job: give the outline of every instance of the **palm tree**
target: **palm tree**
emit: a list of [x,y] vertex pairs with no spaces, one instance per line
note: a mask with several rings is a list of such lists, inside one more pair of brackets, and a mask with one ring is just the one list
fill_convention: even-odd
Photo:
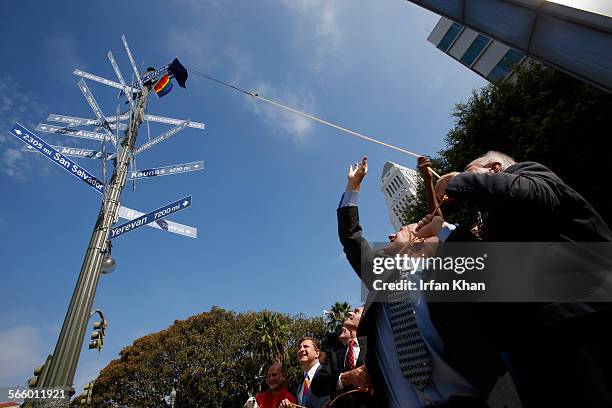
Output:
[[351,306],[346,302],[335,302],[332,306],[329,312],[327,312],[325,318],[327,327],[327,331],[332,335],[336,337],[340,334],[341,328],[343,323],[346,319],[349,312],[353,310]]
[[254,329],[257,348],[267,363],[284,362],[288,361],[287,345],[289,337],[289,325],[280,318],[277,314],[269,312],[262,312],[264,313],[255,320]]

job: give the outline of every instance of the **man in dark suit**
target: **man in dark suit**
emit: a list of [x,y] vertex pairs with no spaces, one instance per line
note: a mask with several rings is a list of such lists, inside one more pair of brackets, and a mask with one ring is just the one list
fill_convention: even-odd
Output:
[[[480,315],[480,325],[495,336],[498,349],[509,353],[511,365],[516,373],[524,403],[530,407],[553,406],[570,406],[595,407],[612,406],[612,337],[605,328],[612,320],[610,302],[590,303],[585,302],[563,303],[549,302],[532,304],[510,303],[489,304],[477,308]],[[478,235],[482,240],[492,242],[612,242],[612,231],[587,201],[545,166],[534,162],[517,163],[507,155],[492,151],[470,163],[465,172],[451,175],[440,182],[436,189],[450,199],[465,201],[477,208],[481,216]],[[427,217],[419,227],[426,227],[433,217]],[[454,241],[453,232],[447,240]]]
[[[319,361],[320,351],[319,343],[315,338],[305,337],[300,341],[297,354],[298,361],[302,368],[304,378],[297,391],[296,395],[298,404],[307,408],[324,408],[330,401],[329,395],[324,395],[320,396],[314,395],[311,391],[311,384],[315,379],[319,372],[322,366]],[[280,408],[291,408],[295,405],[286,398],[280,403]]]
[[[331,395],[332,400],[339,396],[334,405],[340,408],[363,408],[376,406],[375,402],[370,393],[366,391],[370,384],[367,376],[360,375],[365,369],[364,363],[367,350],[367,337],[357,337],[357,330],[363,311],[363,307],[358,307],[349,313],[343,324],[342,332],[339,338],[344,346],[338,350],[333,350],[328,353],[329,360],[321,369],[312,384],[312,392],[316,395]],[[360,387],[364,391],[353,391]]]
[[[473,378],[467,378],[454,367],[450,366],[445,359],[444,344],[435,329],[430,319],[427,304],[423,299],[398,304],[407,306],[404,311],[398,310],[390,303],[377,299],[380,293],[375,290],[370,290],[358,331],[358,336],[366,336],[368,340],[368,352],[365,358],[366,370],[361,375],[370,379],[378,406],[389,408],[436,406],[441,407],[487,407],[485,400],[499,375],[505,371],[501,364],[493,365],[493,370],[485,371],[472,370]],[[367,172],[367,157],[349,168],[348,183],[337,212],[339,237],[349,262],[367,288],[372,289],[372,283],[378,276],[373,273],[372,262],[378,254],[363,236],[357,206],[357,198],[361,183]],[[389,247],[402,246],[411,241],[414,230],[405,225],[397,233],[390,236],[391,243]],[[419,352],[408,356],[403,352],[400,337],[406,335],[420,344],[414,348]],[[401,329],[397,326],[410,327],[411,333],[398,334]],[[414,367],[421,371],[415,374]],[[403,319],[403,324],[397,325]]]

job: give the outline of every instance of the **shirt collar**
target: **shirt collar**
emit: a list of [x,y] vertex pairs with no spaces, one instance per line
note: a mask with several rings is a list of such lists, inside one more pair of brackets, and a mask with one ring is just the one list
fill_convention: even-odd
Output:
[[320,365],[320,363],[321,362],[317,361],[316,362],[308,371],[308,377],[311,382],[313,378],[316,371]]

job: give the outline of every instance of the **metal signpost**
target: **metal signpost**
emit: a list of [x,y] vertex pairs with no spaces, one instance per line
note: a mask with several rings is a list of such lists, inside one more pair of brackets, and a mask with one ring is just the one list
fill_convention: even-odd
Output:
[[[50,113],[47,120],[61,123],[68,127],[40,124],[35,129],[39,131],[104,142],[111,140],[116,148],[116,153],[107,153],[103,146],[102,151],[76,147],[54,146],[16,122],[9,132],[26,144],[24,150],[41,154],[102,195],[102,204],[85,255],[79,276],[53,353],[42,367],[35,369],[35,377],[28,382],[31,388],[59,387],[74,392],[72,387],[79,357],[90,317],[104,257],[110,253],[110,240],[142,226],[148,226],[197,239],[197,228],[169,221],[166,217],[191,206],[192,198],[187,196],[146,214],[120,205],[120,198],[127,179],[138,179],[203,170],[203,162],[199,161],[130,172],[128,168],[134,155],[148,149],[188,127],[204,130],[204,124],[185,120],[146,114],[147,99],[157,78],[167,73],[170,63],[158,69],[151,69],[141,77],[124,35],[122,40],[137,81],[127,86],[112,53],[107,54],[119,82],[112,81],[77,69],[73,73],[81,78],[78,84],[96,118],[89,119]],[[83,78],[122,90],[120,96],[128,100],[129,112],[106,117]],[[100,159],[104,163],[112,160],[115,168],[107,185],[69,157]],[[135,147],[139,127],[145,119],[177,126],[139,147]],[[99,133],[75,128],[79,126],[96,126],[105,133]],[[124,137],[118,140],[112,130],[125,130]],[[113,228],[113,224],[121,217],[129,221]],[[36,405],[35,401],[26,401],[26,405]]]

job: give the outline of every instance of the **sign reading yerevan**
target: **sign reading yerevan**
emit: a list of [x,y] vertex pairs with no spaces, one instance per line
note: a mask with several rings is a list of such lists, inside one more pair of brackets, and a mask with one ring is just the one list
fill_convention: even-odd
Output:
[[[57,150],[62,154],[66,156],[73,157],[91,158],[96,159],[101,159],[103,155],[101,151],[73,147],[59,146],[54,145],[53,148]],[[22,151],[38,153],[39,151],[31,145],[25,145]],[[106,152],[106,158],[110,157],[111,153]]]
[[33,147],[41,153],[59,166],[63,168],[74,176],[88,184],[91,187],[103,195],[104,191],[104,184],[88,172],[59,152],[47,143],[18,123],[16,123],[11,130],[12,134],[27,144]]
[[[198,228],[182,224],[166,219],[160,219],[146,225],[148,227],[152,227],[176,234],[196,239],[198,235]],[[120,218],[131,220],[135,219],[145,214],[141,212],[120,205],[118,214]]]
[[113,228],[110,232],[110,239],[116,238],[118,236],[161,219],[186,208],[190,207],[192,198],[188,196],[152,211],[130,221]]
[[203,170],[204,166],[204,162],[202,161],[180,164],[169,166],[133,171],[130,172],[130,179],[137,179],[146,178],[176,174],[201,170]]

